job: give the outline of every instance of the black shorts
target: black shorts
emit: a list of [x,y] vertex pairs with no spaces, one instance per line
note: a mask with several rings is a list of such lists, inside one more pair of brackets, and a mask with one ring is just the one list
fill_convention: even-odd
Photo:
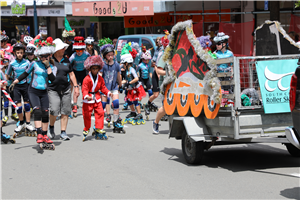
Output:
[[152,87],[153,85],[152,91],[155,92],[159,92],[160,90],[159,83],[159,79],[157,74],[156,71],[154,71],[152,77]]
[[78,71],[74,70],[74,72],[77,82],[78,85],[82,85],[83,81],[87,74],[87,70],[84,69],[83,71]]
[[150,79],[149,78],[147,79],[140,78],[141,83],[142,82],[144,89],[146,85],[147,90],[150,90],[151,88]]
[[30,102],[33,109],[37,108],[38,107],[42,109],[49,109],[49,101],[48,94],[47,90],[40,90],[33,88],[30,85],[28,90],[29,92],[29,94]]
[[21,103],[22,101],[21,102],[21,97],[23,97],[23,101],[25,102],[29,102],[28,89],[28,84],[26,83],[22,84],[16,84],[13,90],[14,95],[13,96],[13,101],[16,103]]

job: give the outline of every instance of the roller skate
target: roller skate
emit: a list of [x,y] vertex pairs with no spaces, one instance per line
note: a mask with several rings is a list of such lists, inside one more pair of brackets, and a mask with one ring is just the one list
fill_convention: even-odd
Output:
[[98,140],[98,139],[103,140],[107,140],[108,138],[105,131],[100,129],[95,129],[95,139]]
[[8,120],[8,117],[6,116],[4,116],[2,120],[2,125],[5,126]]
[[151,102],[150,107],[150,111],[155,112],[159,109],[158,108],[153,102]]
[[13,113],[11,116],[11,120],[12,119],[17,122],[19,121],[19,117],[18,117],[17,113]]
[[110,114],[107,114],[106,120],[107,124],[108,122],[107,127],[110,128],[111,116]]
[[144,106],[145,110],[144,108],[145,112],[146,120],[148,121],[149,120],[150,110],[150,105],[146,104],[144,104]]
[[113,127],[114,125],[113,132],[114,133],[118,133],[123,132],[121,133],[126,133],[126,132],[123,127],[121,123],[120,124],[118,119],[117,122],[113,122]]
[[76,119],[77,115],[77,109],[78,109],[77,105],[73,105],[72,110],[73,114],[73,118],[74,116]]
[[161,119],[160,121],[168,121],[168,115],[164,115]]
[[145,124],[146,123],[144,119],[143,118],[142,114],[138,114],[133,120],[131,123],[133,124],[131,125],[136,125]]
[[123,105],[122,111],[123,110],[128,110],[128,103],[126,101]]
[[130,112],[126,117],[126,118],[122,120],[122,125],[123,125],[129,122],[130,124],[133,120],[133,118],[137,116],[136,112]]
[[16,137],[21,135],[25,130],[26,124],[25,123],[21,125],[20,123],[14,131],[13,138],[17,138]]
[[9,142],[11,142],[13,145],[15,142],[15,140],[9,135],[7,135],[3,132],[2,132],[1,137],[1,141],[6,144]]
[[90,131],[87,131],[83,130],[83,141],[85,141],[87,136],[89,132]]
[[25,132],[25,136],[30,136],[35,137],[36,135],[36,129],[30,124],[26,124],[25,128],[26,126]]
[[42,150],[46,149],[51,150],[55,150],[55,144],[54,146],[53,141],[50,140],[47,135],[38,134],[37,138],[37,142]]

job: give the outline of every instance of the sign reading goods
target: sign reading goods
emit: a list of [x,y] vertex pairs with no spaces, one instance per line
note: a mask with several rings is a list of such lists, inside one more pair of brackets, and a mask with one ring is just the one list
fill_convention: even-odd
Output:
[[93,2],[73,2],[72,5],[73,16],[123,16],[130,15],[128,16],[143,15],[154,15],[153,6],[153,1],[100,1],[101,2],[97,1]]

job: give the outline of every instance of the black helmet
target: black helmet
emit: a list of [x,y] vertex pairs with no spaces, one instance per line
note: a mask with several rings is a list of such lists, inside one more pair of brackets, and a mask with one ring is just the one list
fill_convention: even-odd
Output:
[[25,47],[21,42],[17,42],[13,47],[13,52],[15,52],[17,50],[23,49],[25,52]]
[[105,48],[104,48],[101,53],[102,53],[104,58],[105,58],[106,54],[111,53],[109,52],[114,52],[114,48],[110,46],[109,46]]
[[34,54],[35,48],[36,47],[29,45],[31,46],[27,46],[25,52],[27,54]]
[[8,41],[9,39],[10,38],[6,35],[1,34],[0,37],[0,41]]

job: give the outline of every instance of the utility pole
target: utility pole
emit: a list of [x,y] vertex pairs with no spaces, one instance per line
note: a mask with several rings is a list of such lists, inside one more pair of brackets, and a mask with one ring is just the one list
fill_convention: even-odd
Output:
[[37,17],[36,2],[36,0],[34,0],[34,34],[37,35],[38,35],[38,26],[37,19],[38,21]]
[[270,20],[273,21],[280,21],[280,2],[278,1],[269,1],[270,9]]

